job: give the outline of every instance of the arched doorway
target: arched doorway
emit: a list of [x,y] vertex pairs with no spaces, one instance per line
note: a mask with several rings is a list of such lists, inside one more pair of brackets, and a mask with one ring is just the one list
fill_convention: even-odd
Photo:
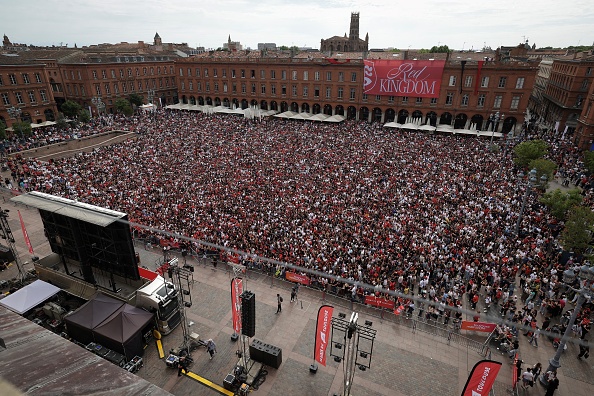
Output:
[[368,108],[366,107],[361,107],[359,113],[359,119],[362,121],[368,121],[370,112]]
[[210,106],[212,106],[213,102],[212,103],[212,99],[211,97],[207,97],[206,100],[206,104]]
[[341,105],[337,105],[335,109],[335,114],[344,116],[344,107]]
[[204,104],[204,98],[201,96],[199,96],[198,99],[198,105],[203,106]]
[[30,113],[28,112],[23,112],[20,118],[21,118],[21,121],[24,122],[32,123],[32,118]]
[[230,102],[228,98],[224,98],[223,101],[223,106],[229,108],[230,106]]
[[312,112],[313,114],[317,114],[321,113],[321,106],[317,103],[315,104],[314,104],[312,108]]
[[254,99],[252,101],[251,99],[250,106],[251,107],[258,107],[258,101]]
[[418,119],[422,120],[423,116],[423,113],[419,110],[415,110],[412,114],[413,123],[414,122]]
[[398,112],[397,123],[401,124],[405,124],[409,114],[408,110],[404,109],[403,109]]
[[267,101],[263,100],[260,103],[260,108],[263,110],[268,110],[268,106]]
[[391,109],[387,109],[385,113],[385,120],[383,120],[387,123],[390,122],[394,122],[396,115],[396,113],[394,109],[390,108]]
[[232,108],[235,109],[239,108],[239,100],[236,98],[235,97],[232,101]]
[[357,112],[355,107],[353,106],[349,106],[347,109],[347,119],[351,120],[355,120],[357,116]]
[[329,115],[331,116],[332,114],[332,106],[328,104],[327,103],[324,107],[324,114]]
[[219,97],[215,97],[214,101],[214,105],[217,106],[221,106],[221,101]]
[[243,99],[241,102],[241,109],[245,109],[248,108],[248,103],[247,99]]
[[301,111],[307,113],[309,113],[310,109],[310,107],[308,103],[303,103],[301,106]]
[[510,132],[513,129],[517,122],[517,119],[514,117],[506,117],[503,123],[502,132],[503,133],[505,134]]
[[44,115],[46,120],[49,121],[55,121],[55,116],[53,110],[49,109],[45,109],[47,110],[44,110]]
[[439,123],[443,125],[443,124],[450,125],[452,124],[452,114],[448,112],[444,112],[440,117],[440,119]]
[[271,101],[270,105],[270,109],[276,111],[278,111],[278,105],[276,101]]
[[283,101],[282,101],[280,105],[280,112],[282,113],[288,111],[288,106],[287,102]]
[[372,114],[372,122],[381,122],[383,112],[382,111],[380,108],[377,107],[373,109]]
[[430,111],[426,116],[425,123],[435,127],[437,123],[437,116],[436,112],[432,111]]
[[464,129],[466,124],[467,119],[468,121],[468,117],[467,115],[463,113],[460,113],[456,115],[454,125],[454,129]]
[[188,103],[187,99],[185,95],[182,95],[182,102],[183,104],[187,104]]
[[297,112],[299,112],[299,106],[296,102],[292,102],[290,106],[290,111]]
[[191,105],[195,105],[196,104],[196,100],[194,96],[190,96],[189,101],[189,102]]
[[472,116],[470,121],[471,125],[474,124],[475,124],[477,132],[482,130],[483,119],[483,116],[479,114],[476,114]]

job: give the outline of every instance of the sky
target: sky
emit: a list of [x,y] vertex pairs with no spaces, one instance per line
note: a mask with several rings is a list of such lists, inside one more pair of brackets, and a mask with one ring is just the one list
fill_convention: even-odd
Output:
[[0,0],[0,33],[8,35],[12,42],[37,45],[67,45],[71,47],[104,43],[135,42],[142,41],[151,43],[157,31],[164,42],[185,43],[192,47],[202,46],[209,50],[221,47],[230,34],[232,41],[238,41],[245,47],[257,48],[257,43],[270,42],[280,45],[319,48],[321,39],[348,33],[351,12],[360,12],[360,38],[369,32],[369,48],[427,49],[437,45],[446,45],[452,49],[460,50],[481,49],[485,47],[514,46],[526,40],[538,47],[566,47],[572,45],[592,45],[594,41],[594,0],[422,0],[412,1],[390,0],[231,0],[205,1],[178,0]]

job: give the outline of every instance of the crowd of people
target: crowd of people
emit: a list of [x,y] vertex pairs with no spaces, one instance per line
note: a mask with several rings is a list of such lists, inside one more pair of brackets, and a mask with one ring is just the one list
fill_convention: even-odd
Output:
[[[160,236],[159,229],[245,252],[239,259],[247,265],[260,265],[251,258],[261,256],[338,276],[338,280],[313,275],[311,283],[361,302],[370,291],[357,286],[358,282],[382,288],[424,298],[429,304],[400,299],[409,314],[448,324],[451,316],[447,306],[469,306],[476,311],[475,320],[484,315],[497,316],[514,323],[543,328],[539,321],[560,317],[567,297],[560,287],[560,275],[568,266],[578,268],[581,262],[561,259],[553,218],[538,200],[540,191],[529,194],[517,236],[515,230],[527,184],[512,165],[511,150],[491,151],[489,142],[475,137],[430,134],[382,129],[381,125],[347,120],[339,125],[271,119],[251,120],[225,115],[161,111],[156,115],[149,114],[95,121],[79,133],[96,133],[107,128],[138,132],[134,139],[50,162],[13,157],[7,164],[11,172],[11,185],[23,191],[36,190],[127,213],[132,221],[151,228],[134,230],[140,237]],[[551,137],[549,158],[558,163],[563,177],[584,187],[588,182],[578,150],[567,141]],[[527,139],[540,138],[534,131],[525,135]],[[591,202],[590,190],[583,191],[587,202]],[[515,281],[520,274],[522,280],[519,288]],[[509,325],[502,333],[514,332]]]

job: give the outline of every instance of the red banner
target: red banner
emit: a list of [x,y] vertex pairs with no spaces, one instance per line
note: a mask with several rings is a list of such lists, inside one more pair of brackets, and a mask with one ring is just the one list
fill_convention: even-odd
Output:
[[491,332],[496,328],[496,324],[492,323],[482,322],[478,322],[462,320],[461,329],[464,330],[469,330],[481,332]]
[[477,73],[474,90],[474,95],[477,95],[480,82],[481,78],[481,72],[484,62],[484,60],[479,60],[481,61],[478,61]]
[[499,362],[488,360],[481,360],[473,368],[462,392],[461,396],[488,396],[500,369],[502,364]]
[[404,96],[434,98],[439,97],[443,71],[446,60],[364,60],[364,93],[369,95]]
[[157,278],[158,274],[156,272],[140,267],[138,267],[139,275],[143,278],[152,281]]
[[22,230],[25,242],[28,247],[28,250],[30,254],[33,254],[33,248],[30,241],[22,216],[20,212],[20,210],[18,210],[18,213]]
[[291,272],[286,272],[285,275],[286,280],[293,282],[298,283],[305,285],[310,285],[310,279],[306,276]]
[[395,308],[395,303],[394,301],[383,298],[379,298],[372,295],[369,295],[365,297],[365,304],[382,308],[393,309]]
[[243,292],[243,286],[241,278],[233,278],[231,281],[231,289],[232,309],[232,313],[233,329],[236,334],[241,334],[242,325],[241,318],[241,301],[240,297]]
[[330,333],[332,321],[333,307],[328,305],[324,305],[319,308],[317,319],[314,352],[314,360],[324,366],[326,366],[326,351],[328,344],[330,341]]

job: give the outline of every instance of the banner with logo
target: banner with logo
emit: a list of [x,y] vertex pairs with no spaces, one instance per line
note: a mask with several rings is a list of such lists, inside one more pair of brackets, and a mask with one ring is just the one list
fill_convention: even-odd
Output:
[[445,60],[364,60],[364,93],[370,95],[425,97],[428,98],[435,98],[439,97],[443,71],[445,64]]
[[326,351],[330,338],[330,332],[332,323],[333,307],[328,305],[324,305],[319,308],[317,319],[314,352],[314,360],[320,364],[326,367]]
[[309,277],[295,273],[291,272],[286,272],[285,275],[286,280],[293,282],[298,283],[305,285],[310,285],[310,281]]
[[469,330],[481,332],[492,332],[496,327],[496,323],[478,322],[462,320],[461,329],[464,330]]
[[473,368],[470,374],[463,390],[461,396],[488,396],[501,367],[502,363],[489,360],[481,360]]
[[241,334],[242,325],[241,318],[241,301],[240,297],[243,292],[242,278],[233,278],[231,281],[231,288],[232,310],[232,319],[234,332],[237,334]]
[[20,210],[18,210],[18,213],[22,230],[23,236],[26,244],[28,248],[29,253],[32,254],[34,253],[33,248],[24,223]]
[[376,297],[372,295],[369,295],[365,297],[365,304],[377,307],[390,309],[394,309],[395,307],[395,302],[392,300],[390,300],[383,298]]

